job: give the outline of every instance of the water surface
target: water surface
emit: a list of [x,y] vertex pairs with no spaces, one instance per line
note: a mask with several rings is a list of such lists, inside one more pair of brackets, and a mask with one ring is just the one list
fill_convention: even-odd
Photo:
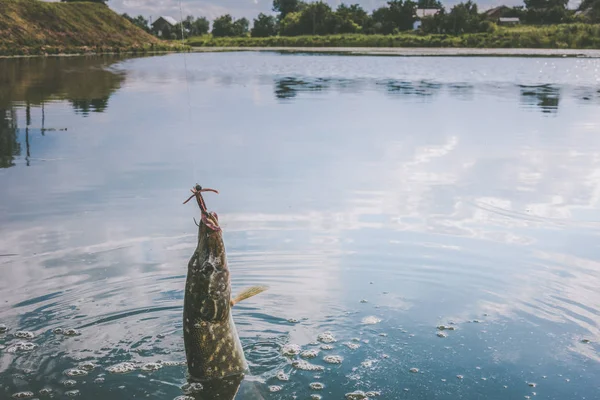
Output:
[[[186,372],[182,333],[182,304],[187,262],[194,249],[198,211],[194,204],[181,205],[196,182],[221,191],[204,196],[210,208],[220,214],[235,293],[248,285],[268,284],[269,291],[236,306],[233,313],[251,369],[242,386],[239,399],[341,398],[354,391],[377,392],[380,399],[557,399],[594,399],[600,391],[600,247],[600,60],[567,58],[383,57],[232,52],[159,56],[140,58],[88,57],[0,60],[0,320],[9,330],[0,334],[0,399],[28,390],[43,399],[50,388],[58,399],[74,394],[86,399],[174,398],[183,394]],[[308,361],[323,371],[305,371],[295,367],[301,355],[284,355],[291,344],[319,353]],[[116,374],[113,366],[132,361],[137,369]],[[328,331],[336,340],[330,344],[317,340]],[[71,369],[86,367],[86,375],[72,377]],[[327,363],[325,356],[341,356],[341,364]],[[312,382],[322,382],[324,389],[312,389]]]

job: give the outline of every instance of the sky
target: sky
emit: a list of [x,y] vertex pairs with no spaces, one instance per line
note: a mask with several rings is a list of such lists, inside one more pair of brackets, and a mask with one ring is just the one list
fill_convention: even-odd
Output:
[[[127,13],[134,16],[142,15],[148,19],[151,15],[153,20],[162,15],[171,16],[177,20],[181,20],[181,15],[205,16],[210,20],[227,13],[231,14],[235,18],[247,17],[251,22],[259,13],[272,13],[272,0],[108,0],[109,7],[119,13]],[[341,3],[351,4],[358,3],[369,12],[385,4],[387,0],[324,0],[335,8]],[[510,5],[523,5],[523,0],[475,0],[482,11],[503,4]],[[443,4],[448,7],[462,0],[442,0]]]

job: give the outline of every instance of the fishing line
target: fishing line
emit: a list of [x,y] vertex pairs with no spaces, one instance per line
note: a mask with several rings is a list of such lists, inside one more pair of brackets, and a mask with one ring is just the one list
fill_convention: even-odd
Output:
[[[188,126],[191,130],[191,100],[190,89],[188,79],[188,75],[187,62],[184,48],[182,49],[183,53],[184,69],[184,73],[186,85],[187,93],[188,115]],[[183,17],[182,4],[181,0],[179,0],[180,15],[180,19],[181,37],[182,46],[185,46],[184,33],[183,21],[184,21]],[[192,179],[193,181],[196,174],[196,159],[192,155],[193,163]]]

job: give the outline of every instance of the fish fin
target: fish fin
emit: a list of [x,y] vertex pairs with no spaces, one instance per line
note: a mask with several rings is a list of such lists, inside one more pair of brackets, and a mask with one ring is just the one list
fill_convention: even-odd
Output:
[[242,301],[261,293],[267,290],[269,288],[266,286],[252,286],[252,287],[245,289],[241,292],[233,299],[231,301],[231,306],[232,306]]

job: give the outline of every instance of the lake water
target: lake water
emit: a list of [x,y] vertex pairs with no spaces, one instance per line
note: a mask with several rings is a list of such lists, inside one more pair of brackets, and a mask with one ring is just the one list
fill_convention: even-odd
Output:
[[[599,399],[600,383],[600,59],[491,57],[388,57],[234,52],[139,57],[78,57],[0,60],[0,321],[8,331],[0,334],[0,399],[29,391],[37,398],[78,396],[85,399],[173,399],[184,394],[187,372],[182,332],[183,293],[188,261],[196,245],[198,207],[183,203],[195,183],[221,191],[204,197],[210,209],[220,214],[235,293],[247,286],[269,284],[270,290],[234,306],[234,316],[250,368],[237,399],[344,399],[349,392],[362,391],[377,399]],[[292,345],[319,353],[307,361],[323,370],[309,371],[296,368],[301,356],[284,354]],[[135,370],[120,374],[110,367],[132,361]],[[328,331],[336,342],[318,341]]]

